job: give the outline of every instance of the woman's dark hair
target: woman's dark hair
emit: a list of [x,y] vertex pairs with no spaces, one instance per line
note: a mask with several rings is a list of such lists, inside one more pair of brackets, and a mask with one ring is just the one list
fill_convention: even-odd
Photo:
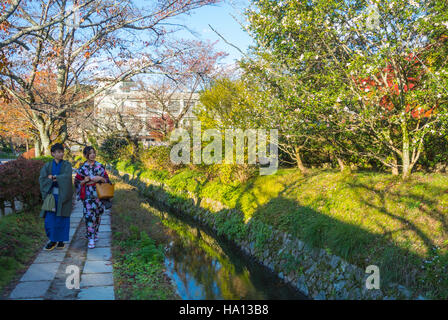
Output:
[[88,159],[88,156],[91,150],[94,150],[96,152],[94,148],[91,146],[86,146],[83,150],[83,154],[86,159]]
[[64,146],[60,143],[55,143],[51,148],[51,153],[56,152],[54,151],[58,150],[64,151]]

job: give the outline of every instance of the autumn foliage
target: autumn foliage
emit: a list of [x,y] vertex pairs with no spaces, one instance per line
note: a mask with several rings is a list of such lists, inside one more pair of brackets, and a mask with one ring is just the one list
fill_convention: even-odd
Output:
[[30,159],[34,158],[35,156],[35,148],[31,148],[29,151],[25,152],[22,154],[21,154],[19,158]]
[[165,133],[172,131],[174,128],[174,123],[173,118],[166,114],[161,115],[163,116],[157,117],[155,116],[150,119],[149,126],[151,128],[151,132],[150,136],[155,139],[158,140],[163,140],[165,137]]
[[[375,97],[378,92],[382,93],[380,100],[380,105],[389,111],[395,110],[394,100],[399,98],[400,93],[407,93],[418,88],[422,80],[426,73],[422,64],[416,56],[411,54],[405,58],[409,64],[409,69],[414,76],[408,76],[401,90],[400,89],[398,81],[398,74],[392,65],[390,64],[380,72],[372,76],[355,81],[360,89],[367,94],[368,97]],[[426,118],[430,118],[437,106],[427,109],[421,107],[417,105],[407,104],[405,111],[407,113],[411,112],[411,116],[416,119]]]
[[7,138],[12,138],[17,137],[24,138],[31,138],[30,131],[31,125],[22,112],[13,102],[0,101],[0,137]]
[[18,159],[16,160],[7,162],[0,166],[0,201],[6,201],[11,202],[15,200],[21,201],[27,208],[37,204],[41,198],[40,194],[39,179],[40,171],[45,162],[41,160],[36,160]]

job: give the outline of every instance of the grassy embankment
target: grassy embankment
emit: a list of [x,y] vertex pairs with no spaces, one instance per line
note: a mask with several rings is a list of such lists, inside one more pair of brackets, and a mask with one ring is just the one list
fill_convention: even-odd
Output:
[[43,219],[39,217],[39,213],[40,207],[31,212],[21,212],[8,215],[0,219],[0,294],[1,296],[6,286],[12,281],[21,276],[34,256],[41,250],[47,239],[45,233]]
[[112,246],[114,261],[114,278],[115,290],[117,299],[134,300],[147,300],[178,299],[170,280],[164,275],[164,252],[160,244],[166,235],[166,230],[157,217],[151,214],[151,208],[143,204],[143,200],[134,188],[126,184],[114,180],[116,184],[112,210]]
[[[211,198],[219,201],[231,208],[236,208],[245,216],[222,226],[222,232],[237,237],[244,233],[244,223],[252,219],[259,220],[291,234],[318,248],[324,248],[328,252],[342,257],[348,261],[364,268],[372,263],[380,267],[382,283],[393,282],[402,284],[421,294],[435,298],[448,298],[448,277],[446,272],[448,261],[448,174],[415,174],[406,182],[385,173],[366,172],[342,173],[335,170],[312,170],[311,174],[304,176],[296,169],[281,169],[274,175],[256,177],[243,184],[223,184],[217,179],[208,182],[197,172],[185,169],[173,175],[163,171],[145,170],[135,164],[119,162],[116,168],[131,174],[163,182],[180,194],[186,190],[193,192],[200,198]],[[260,235],[259,247],[268,236]]]

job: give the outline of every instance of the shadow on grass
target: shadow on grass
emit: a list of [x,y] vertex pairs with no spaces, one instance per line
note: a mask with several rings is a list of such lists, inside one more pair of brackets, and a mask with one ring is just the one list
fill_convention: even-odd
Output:
[[430,250],[436,245],[432,239],[421,230],[410,220],[386,210],[386,197],[389,198],[388,201],[402,202],[404,201],[409,208],[418,208],[420,212],[439,222],[442,226],[442,232],[446,237],[448,234],[448,215],[440,210],[436,209],[438,204],[437,197],[446,192],[447,188],[436,187],[424,182],[419,182],[417,185],[427,191],[424,195],[419,194],[409,189],[406,192],[398,191],[391,192],[389,188],[384,191],[364,183],[352,182],[348,184],[354,188],[358,188],[363,190],[366,192],[373,192],[380,196],[381,205],[376,205],[365,199],[361,199],[362,203],[373,209],[377,210],[390,217],[399,221],[406,226],[404,230],[408,230],[414,232],[424,242],[427,249]]
[[[396,199],[406,197],[413,201],[420,201],[432,208],[436,206],[436,202],[431,196],[445,190],[426,184],[422,187],[431,188],[430,197],[424,197],[411,193],[381,191],[369,185],[355,182],[347,182],[350,187],[362,189],[380,194],[381,204],[377,205],[361,195],[361,201],[368,207],[376,210],[380,213],[399,222],[404,227],[393,232],[407,231],[412,233],[423,242],[429,253],[425,256],[421,256],[392,242],[390,238],[390,231],[383,230],[383,234],[372,233],[354,224],[346,223],[319,212],[308,206],[303,206],[297,201],[287,198],[286,194],[297,186],[297,181],[284,185],[284,189],[278,195],[259,207],[252,215],[251,219],[255,221],[261,221],[278,229],[287,232],[314,247],[322,248],[362,268],[373,264],[380,268],[382,285],[393,282],[401,284],[411,288],[419,293],[440,298],[447,296],[448,291],[445,268],[441,268],[436,264],[427,266],[422,270],[423,259],[433,257],[431,251],[434,247],[434,241],[417,224],[403,216],[393,213],[386,209],[385,201],[386,195]],[[191,200],[169,194],[161,187],[150,185],[151,193],[162,195],[157,201],[164,203],[168,199],[169,205],[163,208],[167,211],[172,211],[173,207],[178,209],[180,214],[184,203]],[[440,221],[443,227],[443,232],[447,233],[447,222],[444,214],[436,210],[430,210],[422,209],[424,213]],[[132,184],[141,183],[138,173],[123,179]],[[224,209],[214,213],[218,216],[228,217],[229,209]],[[438,256],[438,261],[448,261],[448,254]],[[203,210],[198,200],[195,206],[197,210]],[[244,223],[244,218],[241,212],[241,218],[238,223]],[[236,208],[241,208],[241,204],[239,199]],[[245,190],[251,190],[249,182]],[[232,231],[227,234],[232,239]]]

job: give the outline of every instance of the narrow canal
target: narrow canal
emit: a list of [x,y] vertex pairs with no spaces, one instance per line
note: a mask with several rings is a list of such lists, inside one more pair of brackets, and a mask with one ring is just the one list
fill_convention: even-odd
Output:
[[174,232],[170,232],[171,238],[165,245],[165,257],[166,273],[173,281],[179,295],[183,299],[201,300],[206,299],[262,299],[287,299],[301,300],[308,298],[291,286],[286,284],[268,269],[254,261],[231,243],[208,228],[201,226],[193,220],[180,217],[174,213],[168,212],[165,207],[162,211],[157,210],[157,205],[150,203],[159,214],[163,224]]

